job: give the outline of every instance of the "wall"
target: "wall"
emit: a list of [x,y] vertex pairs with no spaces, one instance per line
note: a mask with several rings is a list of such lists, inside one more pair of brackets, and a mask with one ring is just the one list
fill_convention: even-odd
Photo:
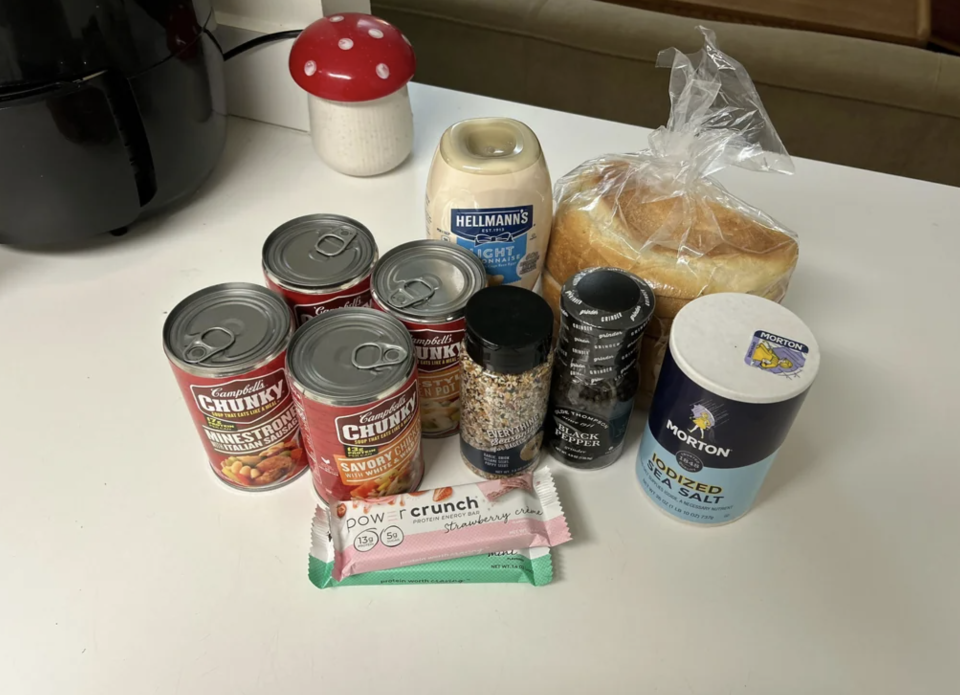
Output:
[[370,12],[370,0],[214,0],[213,4],[217,14],[218,21],[223,25],[237,27],[262,33],[299,28],[305,26],[319,17],[340,12]]
[[[237,56],[227,63],[225,71],[229,114],[301,130],[308,130],[306,97],[287,75],[287,61],[291,42],[287,40],[257,48]],[[261,34],[303,28],[320,17],[341,12],[370,12],[370,0],[213,0],[218,25],[217,36],[225,51]]]

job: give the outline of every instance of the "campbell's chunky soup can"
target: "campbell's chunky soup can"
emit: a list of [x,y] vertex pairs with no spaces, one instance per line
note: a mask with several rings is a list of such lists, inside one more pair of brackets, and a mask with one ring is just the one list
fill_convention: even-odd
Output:
[[460,348],[465,332],[464,309],[469,298],[487,285],[486,271],[480,259],[466,250],[440,241],[420,240],[401,245],[388,252],[377,265],[373,275],[372,290],[374,307],[393,315],[405,325],[411,335],[418,363],[421,417],[424,437],[442,437],[454,434],[459,430],[461,377],[460,368]]
[[423,476],[420,409],[415,352],[410,334],[398,320],[380,311],[361,308],[345,308],[324,313],[298,329],[289,346],[287,358],[288,377],[299,417],[316,490],[325,502],[392,495],[416,490]]
[[669,344],[638,454],[637,473],[644,491],[660,509],[680,520],[705,525],[721,524],[736,520],[751,508],[767,473],[787,435],[818,372],[820,357],[818,345],[809,328],[789,310],[770,300],[743,294],[712,294],[696,299],[678,312],[672,327]]
[[206,288],[187,297],[170,312],[163,327],[163,345],[215,474],[230,486],[246,490],[260,490],[278,487],[291,481],[306,470],[307,460],[300,443],[299,426],[293,401],[285,375],[286,348],[294,330],[289,311],[281,297],[265,288],[247,283],[228,283]]
[[372,234],[364,225],[348,217],[329,214],[315,214],[297,218],[279,226],[265,241],[262,253],[262,263],[267,285],[284,297],[291,308],[298,326],[313,318],[333,309],[348,307],[369,307],[371,303],[370,285],[372,270],[378,258],[378,249]]

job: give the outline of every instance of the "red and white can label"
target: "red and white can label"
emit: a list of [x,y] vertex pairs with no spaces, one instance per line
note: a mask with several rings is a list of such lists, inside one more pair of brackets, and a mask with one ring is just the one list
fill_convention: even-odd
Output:
[[417,386],[417,373],[415,369],[413,374],[395,393],[372,404],[348,407],[323,404],[304,396],[297,388],[292,389],[316,488],[321,497],[328,502],[340,500],[395,495],[415,489],[424,474],[421,446],[420,403]]
[[299,425],[284,369],[285,351],[262,367],[242,375],[225,378],[205,378],[192,375],[172,365],[177,380],[208,455],[211,467],[220,478],[238,487],[262,489],[279,485],[300,474],[307,463],[300,444]]
[[[451,435],[459,431],[460,417],[460,398],[461,386],[460,351],[465,332],[465,318],[460,318],[449,322],[429,324],[419,323],[397,317],[410,333],[415,347],[419,372],[419,386],[421,402],[421,417],[424,437],[433,438]],[[374,299],[373,307],[389,314],[378,302]]]
[[403,321],[411,334],[417,355],[420,377],[421,415],[424,437],[442,437],[458,432],[460,422],[460,401],[461,383],[460,348],[465,334],[465,321],[460,319],[449,323],[428,325]]
[[355,284],[347,288],[324,293],[316,293],[308,294],[283,288],[273,282],[267,276],[266,283],[268,287],[282,296],[290,307],[294,315],[297,326],[301,326],[309,320],[334,309],[349,307],[370,307],[372,302],[370,287],[370,274]]

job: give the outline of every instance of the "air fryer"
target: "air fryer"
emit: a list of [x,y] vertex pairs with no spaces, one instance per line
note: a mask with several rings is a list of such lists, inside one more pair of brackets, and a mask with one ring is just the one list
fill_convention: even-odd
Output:
[[212,171],[222,151],[225,137],[225,106],[222,53],[210,32],[214,20],[209,0],[0,0],[0,242],[31,246],[65,242],[123,229],[193,193]]

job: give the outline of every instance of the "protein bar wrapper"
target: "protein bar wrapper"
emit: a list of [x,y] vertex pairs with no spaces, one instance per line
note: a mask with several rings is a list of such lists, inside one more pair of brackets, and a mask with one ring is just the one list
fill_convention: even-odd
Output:
[[312,583],[320,589],[339,586],[433,584],[510,583],[528,583],[538,587],[548,584],[553,580],[553,565],[550,548],[524,549],[460,558],[371,572],[350,576],[339,582],[333,579],[334,559],[332,553],[332,544],[328,543],[326,533],[322,539],[318,538],[314,524],[314,538],[309,559],[308,575]]
[[337,582],[354,575],[487,554],[556,546],[571,538],[552,476],[547,468],[519,476],[368,500],[341,502],[330,509],[318,508],[315,516],[313,556],[326,563],[332,557],[331,578]]

